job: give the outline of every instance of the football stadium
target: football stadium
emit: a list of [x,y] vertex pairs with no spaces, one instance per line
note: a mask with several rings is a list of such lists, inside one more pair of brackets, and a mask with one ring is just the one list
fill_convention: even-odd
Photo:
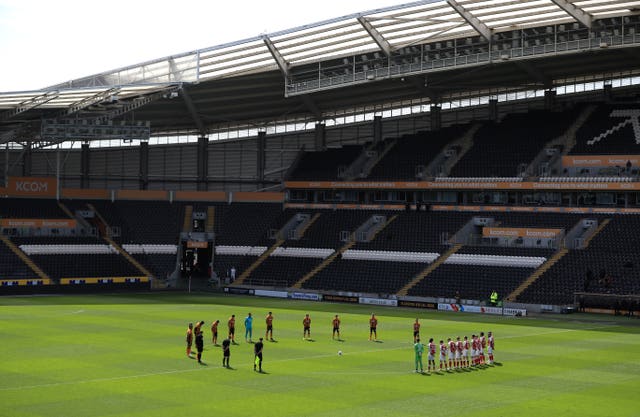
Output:
[[108,70],[36,90],[0,93],[0,416],[173,416],[222,413],[234,416],[455,416],[637,416],[640,375],[640,0],[422,0],[313,22],[296,22],[293,28]]

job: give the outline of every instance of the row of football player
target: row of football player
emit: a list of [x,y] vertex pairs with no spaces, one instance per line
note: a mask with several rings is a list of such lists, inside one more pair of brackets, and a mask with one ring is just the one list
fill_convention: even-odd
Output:
[[[495,340],[492,332],[488,332],[486,338],[483,331],[478,335],[473,334],[470,342],[466,335],[461,341],[460,335],[454,340],[448,338],[446,343],[440,339],[439,348],[431,337],[429,342],[426,346],[428,363],[426,372],[437,371],[435,360],[436,353],[439,349],[439,370],[444,371],[488,364],[492,365],[494,361]],[[415,371],[422,373],[423,369],[422,357],[425,347],[420,341],[419,334],[414,331]],[[488,356],[488,361],[485,355],[485,349]]]

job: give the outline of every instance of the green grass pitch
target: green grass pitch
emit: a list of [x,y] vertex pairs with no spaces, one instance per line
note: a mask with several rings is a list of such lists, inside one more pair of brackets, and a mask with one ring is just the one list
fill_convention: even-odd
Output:
[[[547,315],[523,318],[482,316],[473,314],[203,294],[148,294],[134,295],[0,297],[0,417],[45,416],[253,416],[455,416],[571,416],[640,416],[640,320],[577,314],[566,316]],[[493,331],[496,338],[496,367],[422,375],[413,372],[412,323],[417,316],[422,320],[422,340],[462,336],[483,331]],[[263,375],[253,371],[253,345],[244,342],[243,318],[251,311],[255,317],[253,340],[264,334],[264,318],[269,310],[274,312],[274,342],[265,342]],[[231,370],[221,367],[221,348],[212,346],[209,327],[213,320],[221,319],[220,334],[225,335],[227,318],[233,313],[238,318],[237,345],[232,347]],[[202,366],[185,355],[185,334],[187,323],[205,320],[205,347]],[[368,318],[372,311],[379,317],[378,343],[368,341]],[[342,341],[331,340],[331,319],[335,313],[342,317]],[[312,317],[312,341],[303,341],[301,320],[306,312]]]

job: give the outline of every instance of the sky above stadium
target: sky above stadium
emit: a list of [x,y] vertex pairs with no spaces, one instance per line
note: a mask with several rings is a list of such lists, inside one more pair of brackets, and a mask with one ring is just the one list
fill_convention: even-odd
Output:
[[410,2],[398,0],[329,0],[313,1],[297,0],[245,1],[201,0],[168,1],[112,0],[105,2],[81,0],[0,0],[0,92],[35,90],[66,81],[166,56],[253,37],[265,33],[270,33],[341,16]]

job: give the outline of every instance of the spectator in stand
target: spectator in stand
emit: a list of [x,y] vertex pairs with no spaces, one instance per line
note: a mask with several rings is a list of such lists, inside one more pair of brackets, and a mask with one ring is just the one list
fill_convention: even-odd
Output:
[[230,282],[233,283],[235,281],[236,277],[236,270],[235,266],[232,266],[230,270]]

